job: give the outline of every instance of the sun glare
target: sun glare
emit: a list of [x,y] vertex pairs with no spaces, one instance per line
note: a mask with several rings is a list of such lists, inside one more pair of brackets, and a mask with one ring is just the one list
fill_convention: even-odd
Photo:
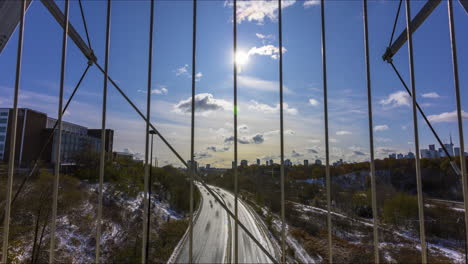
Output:
[[240,66],[244,65],[248,63],[249,58],[248,54],[242,51],[237,51],[236,56],[236,62],[238,66]]

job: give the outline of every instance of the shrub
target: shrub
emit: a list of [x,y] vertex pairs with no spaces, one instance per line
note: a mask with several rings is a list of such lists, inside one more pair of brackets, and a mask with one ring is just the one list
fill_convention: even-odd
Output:
[[396,196],[384,202],[384,211],[383,218],[385,222],[396,225],[404,224],[406,226],[412,225],[411,223],[418,219],[418,205],[416,196],[402,193],[398,193]]

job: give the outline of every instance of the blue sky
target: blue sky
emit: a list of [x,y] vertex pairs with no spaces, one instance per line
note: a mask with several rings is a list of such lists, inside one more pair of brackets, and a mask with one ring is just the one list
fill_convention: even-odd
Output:
[[[279,160],[279,116],[277,3],[269,1],[238,1],[238,48],[249,59],[238,74],[239,114],[239,158],[252,162],[257,158]],[[320,7],[317,1],[284,1],[283,6],[283,28],[285,104],[285,155],[294,162],[324,157],[323,104],[320,34]],[[350,161],[360,161],[369,159],[367,108],[361,1],[326,1],[326,18],[331,150],[332,161],[341,158]],[[223,167],[229,166],[233,156],[230,138],[233,133],[232,102],[233,98],[232,39],[232,9],[230,3],[222,1],[199,1],[197,37],[197,80],[196,153],[200,163]],[[192,1],[156,1],[155,20],[152,110],[152,120],[185,159],[189,159],[190,125],[187,103],[191,95]],[[368,5],[376,154],[382,158],[390,153],[414,151],[412,119],[410,101],[390,66],[381,59],[389,40],[398,1],[370,1]],[[444,141],[451,135],[458,146],[458,131],[454,116],[455,105],[446,2],[442,3],[414,35],[417,99]],[[27,13],[20,104],[56,116],[60,73],[61,28],[40,2],[34,2]],[[149,1],[113,1],[111,33],[110,74],[142,111],[146,112]],[[144,154],[144,123],[114,89],[109,85],[108,112],[108,127],[115,129],[115,149]],[[100,127],[103,78],[96,67],[92,67],[64,119],[91,127]],[[93,48],[102,65],[104,56],[106,1],[83,1]],[[17,37],[16,32],[0,56],[0,107],[11,107],[16,59]],[[454,0],[462,103],[466,110],[468,79],[468,44],[468,35],[462,30],[468,26],[468,15]],[[69,41],[67,57],[66,89],[68,97],[86,65],[86,61],[73,42]],[[407,46],[405,45],[394,58],[394,62],[409,84]],[[156,152],[161,164],[181,165],[160,141],[156,141]],[[77,0],[71,2],[71,20],[76,29],[85,37]],[[419,116],[421,147],[437,142]],[[395,33],[400,33],[405,27],[404,6]],[[413,16],[425,1],[412,1]]]

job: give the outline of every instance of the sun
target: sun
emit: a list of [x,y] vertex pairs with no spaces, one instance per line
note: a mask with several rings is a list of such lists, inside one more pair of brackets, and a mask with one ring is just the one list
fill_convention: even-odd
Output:
[[249,59],[249,55],[246,53],[242,51],[237,51],[236,54],[236,58],[235,58],[237,66],[242,66],[247,64]]

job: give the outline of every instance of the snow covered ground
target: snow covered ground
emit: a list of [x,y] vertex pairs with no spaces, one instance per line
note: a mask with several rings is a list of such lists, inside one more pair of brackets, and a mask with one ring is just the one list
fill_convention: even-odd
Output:
[[[434,253],[438,253],[443,255],[448,258],[454,263],[464,263],[465,259],[464,253],[444,246],[440,244],[432,243],[427,243],[428,250],[432,251]],[[387,227],[381,224],[378,228],[384,231],[389,232],[400,237],[413,242],[420,251],[419,238],[409,231],[397,230],[393,228]],[[331,215],[352,221],[354,223],[359,223],[365,226],[373,228],[373,223],[367,220],[352,218],[340,213],[334,212],[332,210]],[[326,214],[327,210],[317,207],[296,203],[294,203],[299,210],[303,212],[312,212],[320,214]],[[388,243],[381,242],[378,246],[384,248],[388,246]],[[385,256],[390,260],[392,258],[387,251]],[[400,246],[408,246],[405,244],[400,244]],[[394,244],[391,246],[399,246]]]
[[[89,263],[94,261],[95,253],[96,220],[97,208],[95,201],[97,190],[97,184],[88,184],[86,188],[90,196],[89,200],[85,200],[82,204],[78,204],[73,210],[64,215],[59,215],[57,219],[57,229],[56,233],[57,241],[57,257],[72,263]],[[115,197],[111,197],[113,192],[110,191],[112,186],[105,184],[104,189],[104,200],[111,201],[120,209],[122,214],[129,215],[136,215],[141,214],[143,207],[143,191],[134,197],[129,198],[122,195]],[[125,239],[124,231],[126,223],[120,223],[111,218],[103,218],[101,242],[102,247],[107,244],[117,245]],[[152,214],[162,222],[172,219],[177,220],[183,217],[171,209],[168,203],[151,198],[151,204]],[[32,250],[32,237],[24,238],[24,243],[15,250],[17,256],[16,260],[20,262],[26,261],[30,258]],[[45,236],[47,239],[49,235],[49,227],[47,226]],[[43,244],[41,250],[45,250]]]

